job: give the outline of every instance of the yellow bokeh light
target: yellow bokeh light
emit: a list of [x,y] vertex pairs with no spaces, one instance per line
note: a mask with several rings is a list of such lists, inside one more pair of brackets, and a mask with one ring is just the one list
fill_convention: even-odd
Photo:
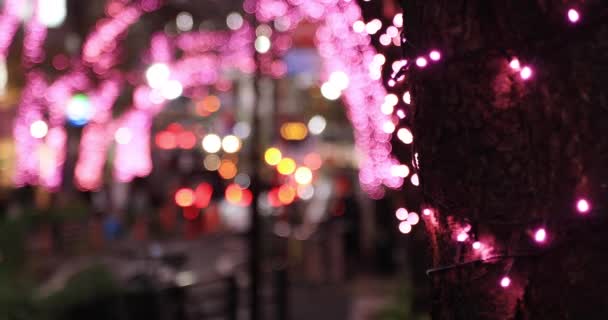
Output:
[[296,167],[296,164],[294,160],[290,158],[285,158],[281,159],[277,166],[277,169],[280,174],[287,175],[291,174],[295,171]]
[[298,184],[304,185],[309,184],[312,182],[312,178],[313,178],[312,172],[309,168],[305,167],[299,167],[295,172],[295,179]]
[[282,125],[280,129],[280,133],[283,138],[287,140],[301,140],[305,139],[308,134],[308,130],[307,126],[303,123],[299,122],[287,122]]
[[282,158],[282,154],[280,150],[276,148],[272,147],[266,150],[264,156],[266,163],[273,166],[279,164]]
[[237,168],[235,164],[235,163],[230,160],[222,160],[222,161],[218,170],[220,175],[223,179],[231,179],[235,177],[237,173]]

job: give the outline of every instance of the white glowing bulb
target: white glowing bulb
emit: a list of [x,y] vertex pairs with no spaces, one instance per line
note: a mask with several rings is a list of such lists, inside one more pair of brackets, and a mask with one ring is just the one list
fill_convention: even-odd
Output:
[[67,13],[67,9],[66,0],[39,0],[38,3],[37,17],[40,23],[47,27],[52,28],[59,27],[64,21],[66,17]]
[[226,135],[222,140],[222,146],[223,150],[227,153],[234,153],[240,150],[241,146],[241,142],[239,138],[237,136],[233,135]]
[[410,212],[408,215],[407,220],[407,222],[411,224],[411,225],[415,225],[419,222],[420,218],[418,214],[414,212]]
[[460,232],[457,236],[457,241],[459,242],[463,242],[467,240],[469,236],[468,235],[466,232]]
[[410,182],[415,186],[419,186],[420,182],[419,183],[419,178],[417,174],[413,174],[410,179]]
[[392,165],[391,168],[391,174],[392,176],[404,178],[408,176],[410,172],[409,167],[406,165],[400,164],[402,165]]
[[152,88],[158,89],[162,87],[169,81],[170,75],[170,69],[166,64],[162,63],[154,63],[147,69],[145,74],[148,85]]
[[161,94],[164,98],[168,100],[172,100],[176,99],[182,95],[183,91],[183,87],[182,85],[179,81],[175,80],[169,80],[161,89]]
[[323,116],[319,115],[315,115],[309,120],[308,125],[309,132],[314,135],[318,135],[322,133],[325,130],[327,123],[326,119]]
[[386,115],[388,115],[392,114],[394,110],[394,106],[385,102],[381,105],[381,112]]
[[221,148],[222,147],[222,143],[221,139],[218,135],[214,134],[208,134],[203,138],[202,142],[202,146],[205,151],[209,153],[214,153],[218,152]]
[[545,241],[547,236],[546,230],[544,228],[540,228],[535,232],[534,236],[534,240],[539,243],[541,243]]
[[270,39],[266,36],[262,35],[257,37],[254,44],[255,48],[258,53],[265,53],[269,51],[271,47],[271,43]]
[[394,87],[396,85],[396,81],[393,79],[389,79],[388,82],[387,81],[389,87]]
[[399,34],[399,30],[394,26],[389,26],[386,31],[386,35],[392,38],[395,37],[397,37]]
[[520,75],[523,80],[527,80],[531,78],[533,73],[532,69],[530,67],[526,66],[525,67],[524,66],[520,72]]
[[426,208],[422,210],[423,214],[423,215],[428,216],[430,216],[431,215],[433,211],[431,209],[427,208]]
[[511,279],[507,276],[505,276],[501,279],[500,283],[501,287],[505,288],[509,287],[511,283]]
[[427,62],[426,58],[422,57],[418,57],[416,60],[416,65],[421,68],[422,68],[426,67],[428,62]]
[[411,104],[411,95],[409,91],[406,91],[403,96],[402,98],[404,102],[404,103],[409,104]]
[[383,131],[388,134],[390,134],[394,132],[395,128],[395,126],[392,121],[388,120],[386,121],[385,121],[382,127]]
[[516,71],[519,71],[521,67],[520,61],[516,58],[513,58],[509,63],[510,68]]
[[382,34],[379,39],[380,44],[384,46],[387,46],[391,44],[391,37],[386,34]]
[[580,16],[579,12],[575,9],[569,9],[567,14],[568,18],[571,23],[575,23],[579,21],[580,20]]
[[352,28],[353,26],[353,30],[358,33],[361,33],[365,31],[366,24],[362,21],[360,20],[358,20],[354,22]]
[[177,15],[176,20],[176,25],[178,29],[179,30],[183,32],[189,31],[192,30],[193,26],[193,18],[191,14],[187,12],[181,12]]
[[226,21],[227,26],[232,30],[237,30],[241,28],[244,22],[243,18],[240,13],[236,12],[232,12],[227,16]]
[[441,59],[441,55],[439,51],[435,50],[432,50],[429,54],[430,59],[434,61],[437,61]]
[[386,103],[390,105],[395,106],[398,102],[399,101],[398,97],[394,94],[390,93],[385,96],[384,103]]
[[403,66],[407,65],[407,60],[403,59],[404,60],[398,60],[393,62],[391,66],[394,73],[398,72]]
[[39,139],[43,138],[47,135],[48,131],[48,127],[47,123],[41,120],[38,120],[31,123],[30,128],[30,133],[33,138],[35,138]]
[[579,199],[576,204],[577,211],[582,214],[586,214],[591,208],[591,206],[588,200],[584,199]]
[[406,116],[404,111],[400,109],[399,109],[396,114],[398,114],[396,115],[400,118],[398,119],[404,119],[405,117]]
[[399,225],[399,231],[404,234],[407,234],[411,232],[412,228],[411,224],[410,224],[406,221],[402,221]]
[[131,140],[132,138],[132,134],[130,129],[125,127],[120,127],[122,128],[117,129],[114,136],[115,140],[118,144],[124,145],[128,144]]
[[373,19],[373,20],[367,23],[365,29],[368,34],[372,35],[377,33],[382,27],[382,22],[378,19]]
[[404,208],[398,208],[395,213],[396,217],[401,221],[408,219],[408,211]]
[[328,82],[326,82],[322,84],[321,89],[321,93],[326,99],[331,100],[337,100],[341,95],[341,90],[334,85],[335,84]]
[[413,135],[409,129],[407,128],[400,128],[397,132],[397,137],[405,144],[411,144],[413,141]]
[[474,242],[473,242],[472,246],[474,250],[478,250],[481,249],[482,246],[481,243],[482,242],[476,241]]
[[382,65],[386,62],[386,58],[383,54],[379,53],[375,54],[372,60],[372,64],[377,65]]
[[335,71],[330,74],[329,81],[331,83],[337,88],[341,90],[344,90],[348,88],[349,84],[349,78],[347,74],[345,72],[341,71]]
[[403,16],[400,12],[393,17],[393,22],[394,26],[398,27],[398,28],[403,26]]

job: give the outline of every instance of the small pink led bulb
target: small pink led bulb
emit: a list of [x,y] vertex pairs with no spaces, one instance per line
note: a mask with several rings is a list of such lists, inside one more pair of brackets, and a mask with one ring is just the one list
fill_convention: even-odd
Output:
[[439,61],[441,58],[441,54],[440,52],[436,50],[432,50],[429,54],[430,59],[434,61]]
[[510,68],[516,71],[519,71],[521,67],[520,62],[517,58],[513,58],[510,62],[509,64]]
[[525,67],[524,66],[520,72],[520,75],[523,80],[527,80],[531,78],[533,73],[532,69],[530,67],[526,66]]
[[423,57],[418,57],[416,60],[416,65],[421,68],[422,68],[426,67],[427,63],[428,63],[426,59]]
[[547,235],[546,231],[544,228],[541,228],[537,229],[534,235],[534,240],[539,243],[541,243],[545,242]]
[[468,234],[464,232],[462,232],[457,235],[457,241],[459,242],[463,242],[467,240],[468,238]]
[[577,211],[582,214],[584,214],[588,213],[591,208],[591,206],[587,199],[582,198],[578,200],[576,204]]
[[509,287],[511,283],[511,279],[507,276],[505,276],[501,279],[500,283],[501,287],[505,288]]
[[575,9],[569,9],[567,13],[568,19],[571,23],[576,23],[580,20],[580,16],[579,12]]
[[423,215],[428,216],[430,216],[432,214],[432,210],[428,208],[426,208],[422,210],[423,214]]
[[472,246],[474,250],[478,250],[481,249],[481,242],[477,241],[475,241],[472,245]]

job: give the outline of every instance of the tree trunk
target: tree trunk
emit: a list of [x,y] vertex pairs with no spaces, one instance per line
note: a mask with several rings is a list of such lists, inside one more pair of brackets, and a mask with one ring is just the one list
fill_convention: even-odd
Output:
[[[408,77],[413,99],[415,146],[419,161],[421,185],[426,202],[435,209],[435,219],[426,219],[435,269],[429,275],[433,288],[433,319],[605,319],[608,312],[608,237],[605,205],[608,193],[608,10],[602,0],[519,0],[499,1],[477,0],[403,0],[405,30],[413,57],[434,47],[442,52],[443,59],[423,69],[412,67]],[[533,69],[533,76],[526,81],[508,65],[512,55]],[[593,205],[591,211],[585,215],[577,213],[575,202],[583,196]],[[572,5],[582,14],[578,24],[568,23],[567,12]],[[534,241],[533,232],[540,227],[547,229],[547,240],[540,244]],[[455,236],[470,224],[469,241],[457,242]],[[498,284],[505,274],[513,280],[509,287],[503,288]],[[484,245],[480,251],[470,246],[475,237]]]

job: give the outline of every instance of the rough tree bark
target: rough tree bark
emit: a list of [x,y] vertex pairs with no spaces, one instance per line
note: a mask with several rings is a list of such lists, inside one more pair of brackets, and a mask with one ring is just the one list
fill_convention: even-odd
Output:
[[[608,19],[607,3],[601,0],[518,0],[500,1],[478,0],[402,0],[407,39],[419,49],[439,48],[445,59],[422,70],[412,68],[409,77],[415,115],[413,121],[422,187],[426,202],[437,209],[437,224],[428,223],[434,267],[453,266],[429,274],[433,288],[433,319],[605,319],[608,315],[608,221],[605,208],[608,197]],[[456,242],[454,233],[467,222],[486,247],[483,256],[505,256],[496,260],[460,265],[464,262],[481,258],[469,246]],[[534,68],[533,78],[525,82],[507,65],[510,53]],[[579,196],[588,197],[594,206],[592,212],[586,216],[576,214],[574,203]],[[544,225],[548,231],[548,242],[542,245],[534,244],[530,236],[533,229]],[[565,14],[571,6],[579,8],[582,18],[578,25],[568,24]],[[507,272],[513,281],[509,288],[503,289],[497,284]]]

